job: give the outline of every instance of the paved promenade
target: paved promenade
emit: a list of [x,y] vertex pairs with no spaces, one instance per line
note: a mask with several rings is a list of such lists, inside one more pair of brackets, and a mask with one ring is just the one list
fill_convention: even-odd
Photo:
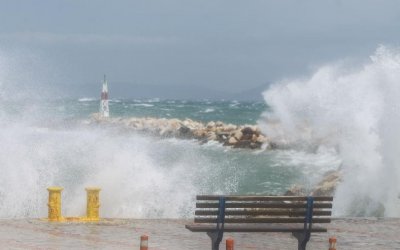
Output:
[[[210,241],[205,233],[193,233],[183,227],[191,220],[152,220],[120,219],[104,220],[98,223],[51,223],[35,219],[14,220],[4,219],[0,221],[0,249],[135,249],[139,250],[139,239],[141,234],[149,234],[149,250],[185,250],[192,249],[205,250],[210,249]],[[313,233],[307,249],[328,250],[328,237],[337,236],[337,250],[352,250],[361,249],[386,250],[400,249],[400,218],[390,219],[357,218],[355,219],[334,219],[328,227],[328,233]],[[235,249],[239,250],[244,249],[267,249],[276,250],[297,249],[297,241],[289,233],[226,233],[220,249],[225,249],[225,240],[227,236],[232,236],[235,240]]]

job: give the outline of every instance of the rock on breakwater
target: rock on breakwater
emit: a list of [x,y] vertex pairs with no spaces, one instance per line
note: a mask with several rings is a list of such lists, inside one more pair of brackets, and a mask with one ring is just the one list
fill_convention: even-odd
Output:
[[337,187],[342,180],[342,175],[343,175],[340,170],[335,170],[337,171],[329,171],[325,173],[321,181],[318,182],[312,189],[313,190],[306,190],[303,186],[299,185],[294,185],[284,194],[286,195],[293,196],[291,195],[300,196],[310,195],[313,196],[333,196]]
[[267,149],[271,145],[266,135],[262,134],[258,126],[254,125],[242,125],[226,124],[220,121],[212,121],[205,123],[188,119],[181,120],[179,119],[172,119],[148,117],[141,118],[137,117],[125,118],[102,118],[97,113],[91,115],[90,124],[105,124],[119,126],[136,131],[143,132],[163,137],[173,137],[191,139],[196,139],[202,142],[216,141],[221,143],[225,146],[230,146],[234,148],[243,148],[256,149],[261,148],[264,144]]

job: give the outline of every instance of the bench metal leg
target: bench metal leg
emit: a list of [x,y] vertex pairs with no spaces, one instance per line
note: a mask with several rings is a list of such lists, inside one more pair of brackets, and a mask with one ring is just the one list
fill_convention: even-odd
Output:
[[217,231],[213,232],[207,232],[207,234],[211,239],[211,245],[212,243],[211,248],[213,250],[219,250],[219,246],[222,239],[223,233],[224,232],[220,233]]
[[306,250],[306,245],[310,238],[310,237],[309,233],[305,233],[293,232],[292,234],[298,241],[298,250]]

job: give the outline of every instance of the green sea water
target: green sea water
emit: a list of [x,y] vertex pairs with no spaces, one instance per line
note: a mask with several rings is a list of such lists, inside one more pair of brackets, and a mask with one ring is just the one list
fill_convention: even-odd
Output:
[[[205,100],[201,101],[179,100],[164,100],[156,99],[134,100],[123,100],[113,99],[109,101],[111,117],[146,117],[187,119],[188,118],[197,121],[205,122],[214,121],[221,121],[226,123],[239,124],[256,124],[262,112],[267,109],[267,105],[263,102],[250,102],[228,101],[213,101]],[[91,113],[98,112],[99,100],[90,98],[81,98],[77,100],[61,100],[52,102],[51,107],[56,113],[59,112],[67,117],[70,116],[82,118],[88,117]]]

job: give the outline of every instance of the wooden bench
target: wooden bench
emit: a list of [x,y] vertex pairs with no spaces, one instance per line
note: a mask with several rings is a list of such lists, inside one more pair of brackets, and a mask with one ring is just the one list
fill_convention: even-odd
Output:
[[333,198],[329,197],[278,196],[229,196],[207,195],[198,195],[197,198],[194,223],[184,226],[192,232],[206,232],[211,239],[212,246],[212,250],[218,250],[224,232],[288,232],[298,239],[298,250],[306,250],[306,245],[310,238],[311,232],[327,232],[327,228],[312,225],[315,223],[330,223],[331,210]]

